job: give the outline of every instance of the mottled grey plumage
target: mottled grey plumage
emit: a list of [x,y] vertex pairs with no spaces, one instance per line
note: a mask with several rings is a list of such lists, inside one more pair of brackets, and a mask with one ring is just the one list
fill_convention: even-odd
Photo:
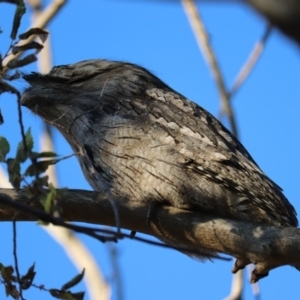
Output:
[[209,113],[173,90],[146,70],[133,64],[100,60],[88,60],[76,64],[54,67],[49,74],[43,75],[35,73],[24,76],[31,86],[22,96],[22,104],[59,129],[71,145],[78,158],[86,178],[94,189],[133,200],[154,203],[162,203],[188,210],[207,212],[213,215],[256,223],[284,226],[297,226],[296,212],[282,193],[280,188],[263,173],[240,142]]

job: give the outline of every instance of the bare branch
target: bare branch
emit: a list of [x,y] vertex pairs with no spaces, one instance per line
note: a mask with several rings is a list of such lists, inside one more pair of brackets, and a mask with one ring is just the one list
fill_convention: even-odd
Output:
[[259,41],[255,44],[253,49],[251,52],[249,57],[245,63],[242,67],[236,78],[229,94],[229,98],[232,99],[233,96],[242,85],[249,76],[250,72],[251,72],[258,61],[264,49],[266,43],[271,33],[272,29],[273,28],[269,25],[268,24],[263,35]]
[[112,276],[115,283],[116,291],[116,299],[121,300],[123,300],[124,299],[123,284],[121,273],[121,272],[118,259],[119,259],[119,251],[117,246],[113,243],[107,243],[107,246],[111,264],[112,265],[113,275],[114,276]]
[[12,222],[13,228],[13,251],[14,263],[16,272],[17,280],[19,288],[19,296],[21,300],[25,300],[23,296],[23,290],[21,282],[21,278],[19,268],[18,258],[17,251],[17,238],[16,221],[14,217]]
[[189,20],[191,27],[193,28],[194,34],[196,38],[203,55],[211,71],[216,83],[219,92],[222,108],[221,110],[226,112],[229,120],[232,132],[236,137],[238,134],[235,117],[229,100],[230,100],[229,95],[226,89],[222,74],[216,57],[214,53],[213,49],[210,43],[209,38],[200,14],[194,1],[195,0],[181,0],[183,6]]

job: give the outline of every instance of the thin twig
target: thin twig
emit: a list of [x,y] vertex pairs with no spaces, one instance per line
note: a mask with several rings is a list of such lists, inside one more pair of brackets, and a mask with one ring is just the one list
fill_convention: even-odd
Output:
[[25,153],[29,152],[28,151],[28,149],[25,134],[24,126],[22,117],[21,100],[21,96],[19,91],[16,92],[17,98],[18,116],[18,120],[20,127],[22,139],[24,150]]
[[109,254],[112,267],[113,271],[113,278],[115,283],[116,295],[116,299],[121,300],[125,299],[124,298],[123,290],[123,283],[122,279],[121,272],[118,260],[118,247],[113,243],[107,243],[108,252]]
[[226,89],[222,74],[216,57],[214,53],[213,49],[210,43],[209,37],[206,30],[200,14],[194,1],[195,0],[181,0],[183,6],[186,13],[191,26],[192,27],[199,46],[206,61],[215,80],[219,93],[222,107],[222,111],[225,111],[228,117],[230,124],[232,133],[236,136],[238,136],[238,134],[235,117],[229,100],[229,95]]
[[14,217],[12,222],[13,228],[13,254],[15,266],[16,273],[17,277],[17,281],[19,286],[19,295],[22,300],[24,300],[22,292],[23,290],[21,280],[21,278],[18,265],[17,247],[17,235],[16,224],[16,220]]
[[232,99],[233,95],[239,90],[249,76],[250,72],[252,71],[254,67],[257,63],[263,51],[267,41],[272,31],[272,25],[268,24],[262,37],[255,44],[248,58],[240,70],[234,81],[234,83],[229,94],[229,98]]
[[19,91],[14,87],[10,85],[9,84],[10,92],[16,95],[17,96],[18,120],[20,127],[23,144],[24,148],[24,151],[26,154],[28,149],[25,136],[25,132],[23,122],[22,116],[21,101],[21,95]]

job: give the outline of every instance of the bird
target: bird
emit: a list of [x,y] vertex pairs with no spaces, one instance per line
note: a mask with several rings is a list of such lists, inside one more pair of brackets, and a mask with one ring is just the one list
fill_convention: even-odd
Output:
[[282,192],[281,188],[268,177],[262,171],[245,148],[231,132],[206,110],[174,90],[146,69],[132,63],[99,59],[82,61],[78,63],[53,67],[49,74],[31,73],[23,76],[30,86],[22,93],[21,104],[58,129],[66,139],[76,154],[85,177],[94,190],[148,204],[173,206],[180,209],[205,213],[223,218],[273,226],[297,227],[298,223],[295,209]]

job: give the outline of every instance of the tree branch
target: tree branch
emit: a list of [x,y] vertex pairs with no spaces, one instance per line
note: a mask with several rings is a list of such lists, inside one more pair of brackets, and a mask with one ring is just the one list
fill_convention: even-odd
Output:
[[[161,206],[154,211],[148,226],[147,221],[149,208],[147,204],[139,203],[132,200],[122,199],[115,199],[115,203],[119,213],[122,228],[151,235],[163,240],[167,239],[180,246],[192,247],[196,249],[206,249],[210,251],[229,254],[247,263],[256,263],[256,268],[252,274],[251,281],[259,280],[254,276],[266,274],[271,269],[284,265],[300,265],[299,251],[300,247],[300,229],[296,228],[261,226],[255,224],[210,216],[206,213],[197,213],[166,206]],[[115,215],[110,203],[102,193],[79,190],[67,190],[60,202],[63,213],[62,217],[67,221],[85,222],[113,226],[115,225]],[[6,199],[13,199],[14,203],[24,205],[29,202],[24,191],[16,192],[10,189],[0,189],[0,221],[11,221],[16,211]],[[25,214],[23,208],[16,218],[20,221],[32,221],[37,219],[28,210]],[[37,199],[30,204],[33,209],[42,208]]]
[[235,79],[229,95],[230,100],[241,87],[245,81],[249,76],[251,72],[256,65],[265,47],[267,41],[272,31],[272,28],[268,23],[261,39],[256,42],[247,60],[242,67]]
[[200,13],[197,8],[195,0],[181,0],[182,4],[194,33],[196,39],[204,57],[215,80],[219,94],[221,102],[222,107],[221,111],[223,111],[227,114],[230,124],[232,133],[237,137],[238,133],[236,122],[232,107],[231,108],[229,94],[226,88],[225,84],[217,58],[211,45],[209,37]]

